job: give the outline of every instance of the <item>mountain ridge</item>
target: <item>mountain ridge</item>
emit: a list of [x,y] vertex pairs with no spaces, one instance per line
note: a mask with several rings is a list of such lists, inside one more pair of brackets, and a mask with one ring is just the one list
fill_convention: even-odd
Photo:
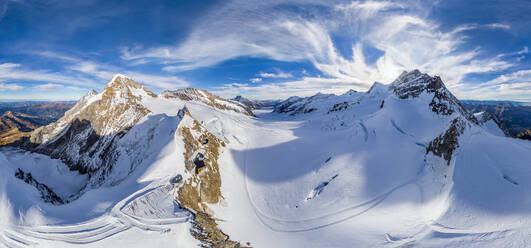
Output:
[[[132,234],[144,238],[172,233],[193,239],[185,241],[207,247],[269,247],[328,246],[332,244],[345,247],[360,246],[403,245],[413,241],[420,246],[447,246],[473,244],[473,240],[492,237],[484,233],[496,233],[495,238],[487,241],[497,245],[519,235],[527,235],[531,222],[525,222],[529,213],[529,169],[526,163],[530,157],[531,144],[493,132],[492,128],[501,132],[486,116],[473,115],[461,105],[440,79],[415,71],[409,71],[390,84],[374,83],[368,92],[349,91],[341,95],[319,94],[309,97],[292,97],[276,105],[272,112],[260,111],[253,117],[238,104],[195,89],[168,91],[157,96],[132,80],[122,76],[114,77],[101,93],[91,91],[58,121],[33,132],[32,137],[24,139],[17,144],[30,153],[13,148],[0,150],[0,172],[8,177],[7,199],[19,199],[12,196],[22,190],[31,202],[53,202],[41,205],[44,214],[55,222],[46,219],[47,230],[67,230],[60,235],[43,232],[37,238],[29,225],[19,228],[21,238],[37,242],[42,238],[53,244],[74,236],[86,237],[83,242],[99,244],[113,240],[94,237]],[[25,214],[31,205],[13,200],[13,208]],[[438,235],[449,235],[454,238],[440,240]],[[466,234],[454,237],[455,229]],[[143,230],[162,230],[162,234]]]

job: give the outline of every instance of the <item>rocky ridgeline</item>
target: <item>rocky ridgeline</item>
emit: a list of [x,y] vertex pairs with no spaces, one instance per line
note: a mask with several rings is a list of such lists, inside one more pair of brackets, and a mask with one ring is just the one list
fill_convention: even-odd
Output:
[[[207,206],[220,203],[223,199],[221,192],[221,179],[218,161],[219,154],[225,146],[224,142],[201,126],[199,122],[193,118],[186,107],[180,110],[175,118],[164,115],[150,115],[151,111],[144,105],[146,100],[158,100],[154,98],[175,99],[200,102],[224,111],[230,111],[252,116],[252,111],[246,106],[213,95],[203,90],[187,89],[165,92],[158,96],[126,76],[116,75],[100,93],[91,90],[56,122],[37,129],[28,137],[24,138],[13,144],[25,149],[62,160],[70,169],[89,174],[89,181],[86,188],[96,187],[106,183],[113,185],[121,180],[110,176],[117,163],[125,159],[131,171],[148,156],[145,152],[150,150],[153,140],[174,139],[167,134],[168,130],[161,132],[156,131],[160,122],[169,121],[170,132],[183,139],[185,146],[185,165],[187,174],[184,180],[175,185],[179,192],[177,200],[181,206],[194,214],[192,235],[207,247],[240,247],[239,243],[232,240],[218,228],[213,211]],[[56,204],[61,204],[74,200],[76,196],[71,199],[61,199],[47,186],[38,182],[29,174],[19,170],[15,176],[38,189],[44,201]],[[139,123],[143,117],[147,118],[145,122]]]
[[439,76],[432,77],[425,73],[422,73],[418,70],[414,70],[410,72],[403,72],[389,87],[389,89],[402,99],[414,98],[419,97],[422,93],[426,93],[432,97],[431,101],[429,105],[432,111],[438,114],[445,115],[450,115],[457,111],[467,119],[473,122],[477,123],[477,121],[472,114],[468,112],[464,106],[460,102],[446,87]]
[[117,75],[110,81],[101,94],[91,91],[85,96],[70,110],[65,113],[64,117],[49,125],[36,129],[21,145],[24,149],[48,155],[53,158],[60,159],[71,169],[92,175],[99,171],[101,175],[109,171],[119,154],[116,148],[116,143],[128,129],[135,125],[140,119],[151,112],[141,104],[143,98],[152,98],[157,96],[144,87],[130,79],[121,75]]
[[[418,103],[427,105],[425,110],[435,113],[444,119],[448,119],[448,126],[446,130],[429,143],[426,149],[426,154],[432,154],[444,158],[449,166],[454,151],[459,147],[459,137],[468,125],[479,125],[491,119],[491,116],[484,116],[485,120],[478,121],[445,86],[440,77],[436,76],[433,77],[418,70],[414,70],[409,72],[404,72],[394,81],[389,85],[384,85],[376,82],[367,92],[358,92],[351,90],[342,95],[324,94],[320,93],[310,97],[291,97],[277,104],[274,109],[275,113],[288,114],[294,116],[320,112],[328,114],[339,114],[362,101],[370,99],[379,106],[374,106],[374,109],[383,109],[386,103],[385,99],[389,97],[395,97],[401,100],[412,100],[422,98]],[[500,122],[495,120],[496,124],[500,125]]]
[[185,156],[186,178],[182,183],[177,185],[179,193],[177,199],[180,206],[190,211],[194,214],[193,227],[190,231],[194,237],[202,242],[204,247],[224,247],[229,248],[236,247],[240,247],[239,243],[232,240],[218,228],[216,221],[213,216],[214,214],[208,205],[220,203],[223,199],[221,192],[221,183],[220,166],[218,159],[221,151],[226,146],[224,142],[203,128],[198,121],[193,118],[188,110],[185,107],[179,114],[183,119],[180,124],[177,133],[182,137],[185,147],[184,158]]
[[161,93],[160,97],[167,99],[178,99],[184,101],[196,101],[201,102],[217,109],[223,110],[227,110],[232,111],[250,116],[254,116],[251,108],[239,102],[231,101],[214,95],[204,90],[191,88],[185,88],[187,89],[172,90],[168,90]]

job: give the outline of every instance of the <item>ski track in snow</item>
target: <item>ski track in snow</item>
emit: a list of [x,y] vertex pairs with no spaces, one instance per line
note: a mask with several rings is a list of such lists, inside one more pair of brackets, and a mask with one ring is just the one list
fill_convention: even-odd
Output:
[[129,197],[116,204],[109,213],[89,221],[71,225],[24,226],[13,226],[11,230],[5,230],[0,236],[0,244],[9,247],[25,247],[37,245],[39,239],[43,240],[60,241],[73,244],[87,244],[99,241],[134,227],[148,231],[165,232],[169,231],[167,225],[182,223],[187,222],[192,215],[187,212],[183,211],[173,218],[165,218],[151,219],[134,216],[123,211],[134,201],[148,195],[153,193],[158,190],[169,192],[173,189],[173,185],[162,185],[154,188],[148,187],[136,192]]
[[[253,200],[252,195],[249,189],[248,180],[247,152],[245,153],[243,166],[244,173],[243,177],[246,194],[249,202],[253,209],[255,214],[260,222],[272,231],[289,233],[292,232],[306,232],[328,227],[341,223],[362,215],[373,209],[386,200],[391,194],[404,187],[410,185],[415,185],[419,192],[420,200],[420,208],[424,208],[422,188],[418,183],[420,173],[413,178],[395,186],[369,200],[341,209],[315,217],[303,219],[283,219],[268,215],[261,211]],[[512,229],[491,229],[485,230],[461,229],[444,226],[432,220],[423,224],[424,227],[419,231],[411,236],[398,238],[386,233],[385,241],[390,244],[407,247],[423,237],[427,235],[445,235],[449,237],[460,236],[472,236],[480,238],[492,235],[503,235]],[[410,137],[414,140],[414,136],[405,132],[391,119],[390,121],[393,127],[400,133]],[[366,126],[361,122],[358,123],[364,132],[364,139],[367,143],[368,133]],[[425,146],[422,142],[412,141],[418,146],[425,148]],[[500,175],[504,175],[499,168],[492,168],[498,170]],[[249,150],[248,146],[245,150]]]
[[[303,232],[315,230],[338,224],[363,214],[369,211],[385,200],[387,197],[397,190],[416,181],[416,177],[394,187],[370,200],[345,208],[316,217],[304,219],[291,219],[293,220],[282,219],[270,216],[262,212],[256,205],[253,200],[248,186],[247,165],[247,152],[244,155],[244,173],[243,177],[245,190],[250,204],[253,208],[256,215],[262,224],[273,231],[282,232]],[[316,221],[321,223],[314,224],[310,223]],[[360,121],[360,126],[365,127],[361,122]],[[301,225],[302,223],[303,227],[296,227]],[[273,224],[280,224],[276,226]]]

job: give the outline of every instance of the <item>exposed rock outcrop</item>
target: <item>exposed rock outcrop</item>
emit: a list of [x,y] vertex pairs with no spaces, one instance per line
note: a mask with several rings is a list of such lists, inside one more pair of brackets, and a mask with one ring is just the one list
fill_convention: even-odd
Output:
[[116,143],[127,133],[127,131],[150,112],[141,102],[147,98],[153,98],[157,96],[141,85],[122,75],[116,75],[108,84],[100,94],[92,90],[85,96],[59,120],[49,125],[36,129],[30,137],[19,141],[17,145],[24,149],[48,155],[53,158],[62,160],[72,170],[77,170],[82,173],[88,173],[92,177],[98,173],[96,181],[103,182],[103,178],[111,169],[120,153]]
[[[228,236],[220,230],[213,216],[214,213],[208,207],[208,205],[220,203],[223,199],[221,192],[221,181],[220,170],[218,162],[219,155],[225,144],[225,143],[202,127],[197,120],[194,120],[186,108],[178,114],[184,117],[178,129],[178,134],[182,136],[185,146],[185,151],[184,155],[186,168],[189,175],[179,187],[179,192],[177,200],[182,207],[190,211],[194,214],[193,227],[190,231],[194,237],[202,242],[204,247],[240,247],[239,243],[231,240]],[[201,157],[201,167],[198,163],[198,156]]]
[[64,200],[59,197],[56,193],[47,186],[41,183],[40,183],[35,179],[33,177],[31,173],[26,173],[21,169],[19,167],[17,171],[14,176],[22,180],[26,183],[33,186],[40,192],[41,196],[42,199],[46,202],[48,202],[54,204],[65,204]]
[[425,73],[422,73],[418,70],[414,70],[409,72],[404,72],[390,85],[389,89],[393,91],[399,98],[404,99],[419,97],[423,92],[429,94],[432,98],[429,105],[434,113],[448,116],[458,111],[463,117],[477,124],[477,121],[473,115],[467,111],[457,98],[447,89],[439,76],[432,77]]
[[516,137],[522,139],[531,140],[531,130],[529,129],[525,129],[527,130],[524,130],[517,134]]
[[426,154],[431,153],[437,156],[442,157],[447,161],[447,165],[450,165],[451,160],[454,152],[459,146],[458,138],[464,131],[466,126],[466,122],[458,117],[452,120],[451,124],[447,130],[442,134],[437,137],[429,143],[426,149]]

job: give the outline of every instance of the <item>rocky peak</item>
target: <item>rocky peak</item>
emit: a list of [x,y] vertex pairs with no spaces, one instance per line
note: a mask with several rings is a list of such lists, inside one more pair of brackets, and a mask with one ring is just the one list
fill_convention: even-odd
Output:
[[462,115],[467,119],[477,124],[477,120],[472,114],[468,112],[460,102],[446,87],[439,76],[431,76],[425,73],[421,73],[420,71],[415,69],[415,70],[408,72],[404,72],[390,85],[389,89],[397,96],[402,99],[415,98],[419,97],[423,93],[433,96],[429,104],[433,112],[443,115],[451,115],[456,112],[460,113]]
[[119,154],[115,147],[117,143],[127,132],[131,128],[151,112],[151,111],[142,104],[144,99],[156,96],[141,85],[122,75],[117,75],[110,81],[101,94],[91,90],[70,110],[58,121],[37,129],[32,133],[28,140],[22,142],[21,147],[30,151],[45,154],[57,159],[61,159],[70,169],[92,174],[112,169],[113,159]]
[[134,98],[141,98],[144,94],[152,97],[156,97],[156,95],[146,88],[132,79],[120,74],[116,74],[111,80],[103,90],[103,98],[117,97],[129,99]]
[[436,76],[432,77],[425,73],[422,73],[418,69],[408,72],[405,71],[391,84],[391,88],[397,96],[403,99],[413,97],[417,97],[423,92],[429,92],[431,93],[442,89],[442,91],[448,91],[444,85],[440,77]]

